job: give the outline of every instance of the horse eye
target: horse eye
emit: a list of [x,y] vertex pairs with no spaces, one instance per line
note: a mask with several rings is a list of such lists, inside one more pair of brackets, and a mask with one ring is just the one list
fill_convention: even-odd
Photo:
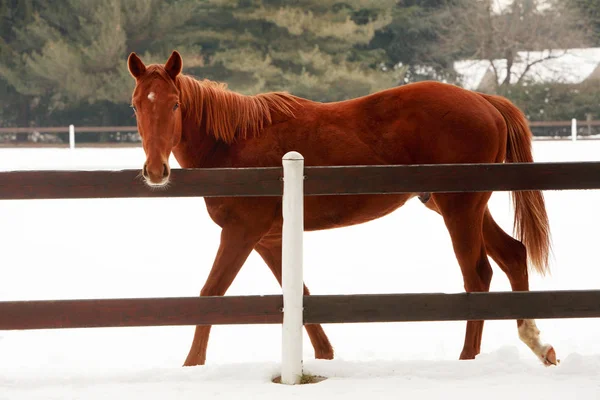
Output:
[[176,103],[173,108],[173,111],[177,110],[179,106],[179,103]]

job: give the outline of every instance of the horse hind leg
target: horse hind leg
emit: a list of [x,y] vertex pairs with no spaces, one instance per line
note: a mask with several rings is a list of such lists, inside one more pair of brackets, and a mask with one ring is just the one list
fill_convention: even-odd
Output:
[[[489,291],[492,275],[492,269],[488,260],[482,234],[483,214],[490,193],[460,193],[458,194],[436,194],[425,204],[431,209],[441,214],[450,235],[454,251],[463,276],[464,287],[466,292],[485,292]],[[480,352],[484,320],[471,320],[467,322],[463,349],[460,355],[460,360],[474,359]]]
[[[282,280],[282,249],[281,236],[275,237],[266,237],[255,246],[255,249],[263,259],[281,286]],[[304,326],[314,349],[316,359],[326,359],[330,360],[334,358],[334,351],[330,342],[325,332],[320,324],[306,324]],[[304,295],[311,295],[306,285],[304,285]]]
[[[507,275],[513,291],[529,291],[529,286],[527,264],[527,252],[525,246],[519,241],[510,236],[499,227],[492,217],[487,208],[484,215],[483,228],[483,232],[486,249],[489,255]],[[554,348],[550,345],[543,345],[540,340],[540,332],[533,319],[519,319],[517,322],[519,338],[525,343],[542,362],[545,366],[555,365],[559,362],[556,358],[556,354]]]

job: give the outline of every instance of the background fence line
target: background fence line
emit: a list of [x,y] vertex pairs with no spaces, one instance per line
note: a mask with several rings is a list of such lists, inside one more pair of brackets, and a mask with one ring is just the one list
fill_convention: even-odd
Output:
[[[0,144],[7,146],[11,144],[21,146],[39,146],[43,144],[63,147],[67,144],[72,149],[76,147],[77,136],[84,134],[111,134],[126,135],[126,139],[100,142],[96,141],[80,142],[80,145],[87,146],[102,144],[107,147],[127,144],[132,145],[140,145],[137,126],[76,126],[72,124],[68,126],[46,127],[0,127],[0,139],[9,135],[15,135],[14,141],[4,142],[0,140]],[[600,139],[600,120],[578,120],[574,118],[566,121],[530,121],[529,125],[532,130],[536,140],[550,139],[555,140],[570,140],[575,141],[579,140]],[[48,134],[55,135],[61,135],[62,139],[51,141],[44,141],[43,136]],[[17,140],[18,137],[27,138],[22,135],[36,135],[35,140]],[[555,133],[549,133],[553,128]]]

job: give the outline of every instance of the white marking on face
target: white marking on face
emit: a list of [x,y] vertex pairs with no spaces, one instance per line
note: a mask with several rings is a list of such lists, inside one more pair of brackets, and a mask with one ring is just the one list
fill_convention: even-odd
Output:
[[154,102],[155,98],[155,94],[154,92],[150,92],[148,95],[148,99],[152,102]]

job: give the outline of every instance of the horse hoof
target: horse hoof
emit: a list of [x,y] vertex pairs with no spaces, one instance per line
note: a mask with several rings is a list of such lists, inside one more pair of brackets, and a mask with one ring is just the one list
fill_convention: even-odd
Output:
[[182,367],[200,366],[205,364],[206,357],[196,357],[188,356],[184,362]]
[[554,349],[551,345],[545,345],[544,349],[540,358],[542,362],[545,366],[557,365],[561,362],[556,357],[556,353]]

